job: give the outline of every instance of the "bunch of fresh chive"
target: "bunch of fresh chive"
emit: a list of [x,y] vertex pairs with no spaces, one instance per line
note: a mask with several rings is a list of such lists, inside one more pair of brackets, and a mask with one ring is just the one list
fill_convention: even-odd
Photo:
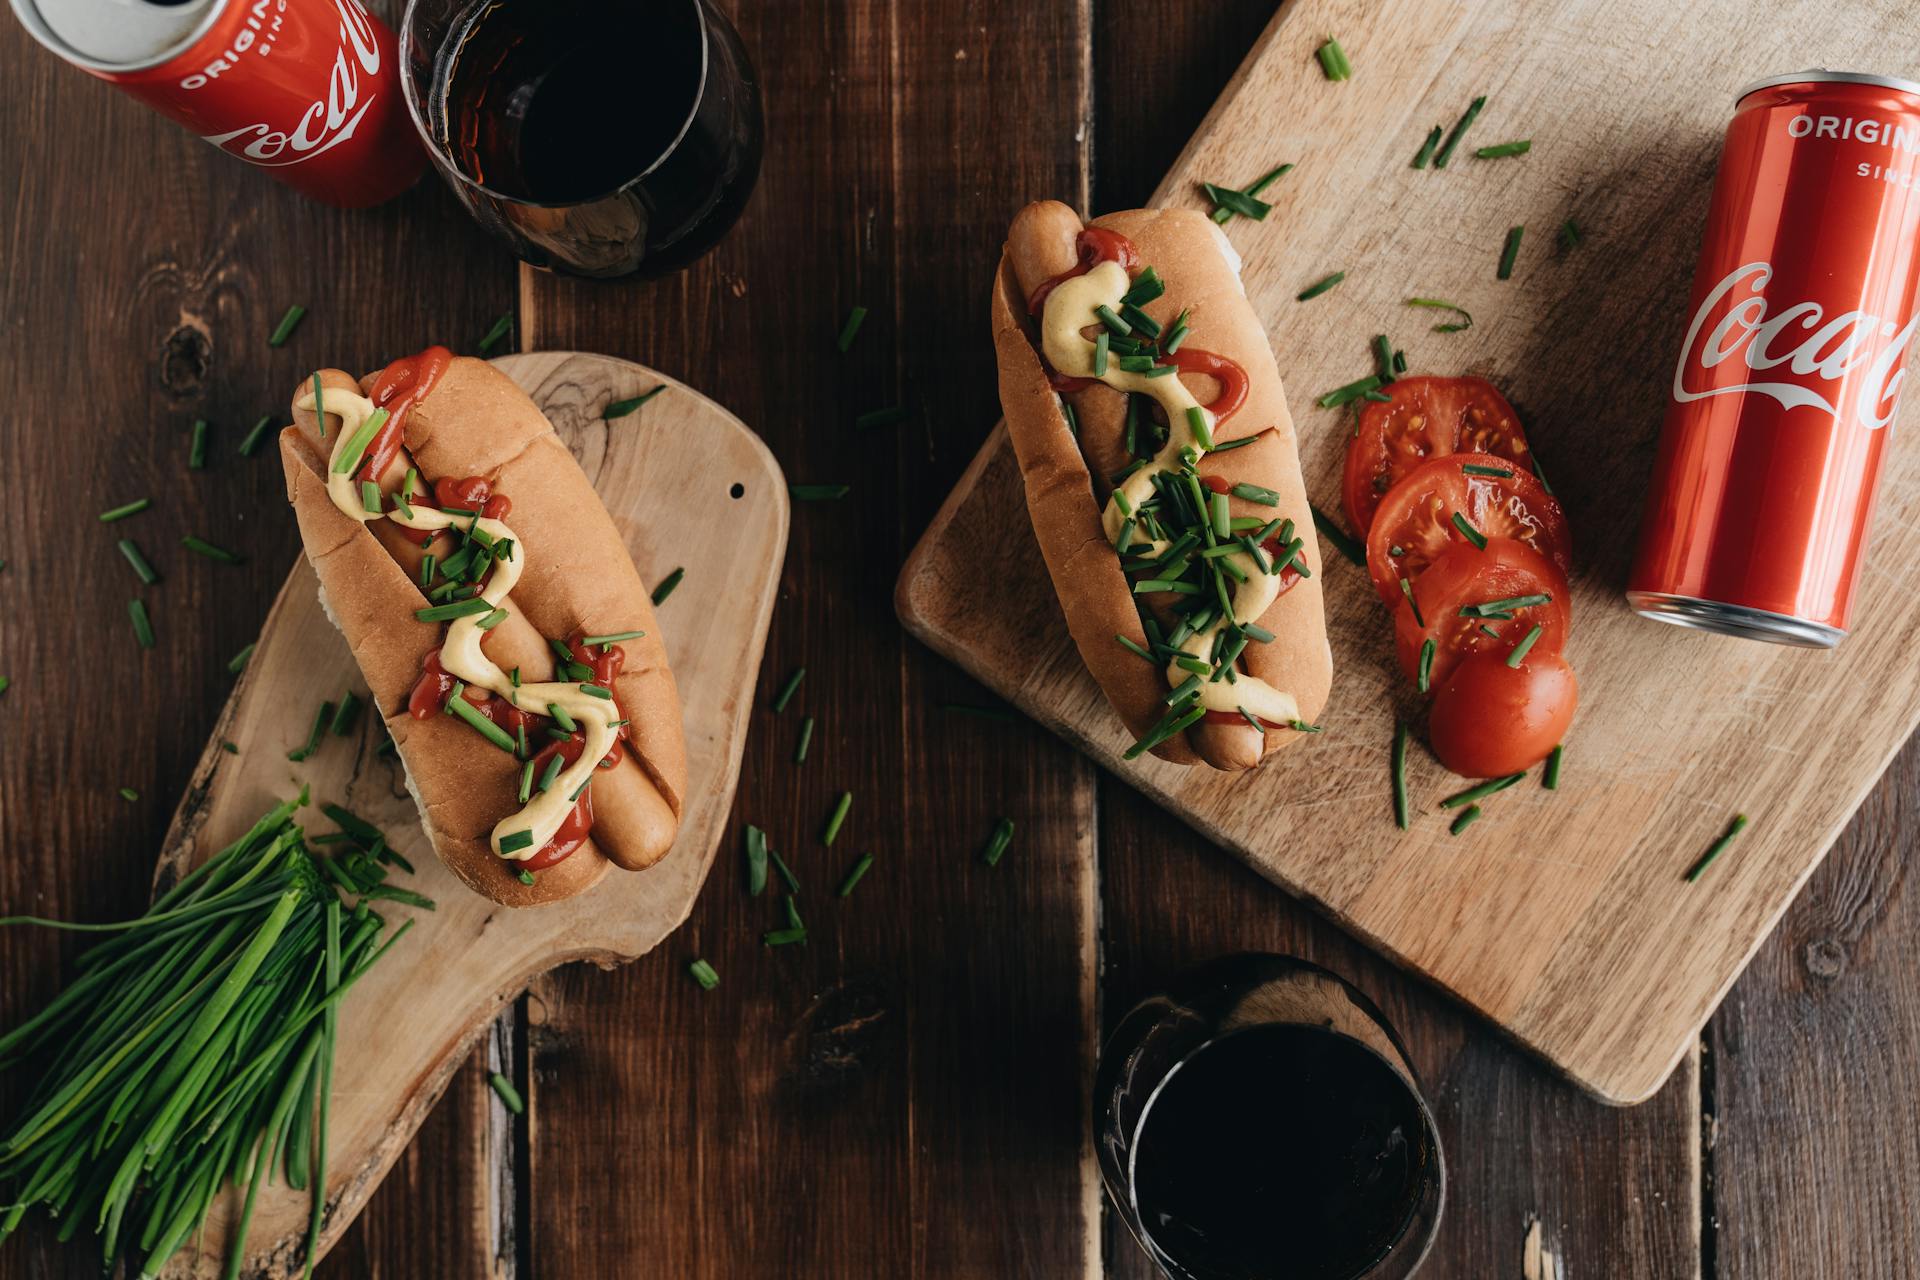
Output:
[[[386,922],[366,903],[387,871],[376,858],[358,852],[340,859],[315,859],[292,815],[306,793],[266,814],[246,835],[185,876],[134,922],[70,926],[31,918],[4,920],[116,934],[79,955],[76,980],[39,1013],[0,1037],[0,1070],[33,1061],[39,1077],[0,1142],[1,1239],[35,1206],[45,1206],[65,1241],[85,1228],[97,1235],[107,1267],[126,1252],[139,1254],[141,1276],[153,1276],[201,1225],[226,1183],[246,1184],[244,1208],[232,1232],[225,1275],[237,1276],[257,1192],[281,1170],[292,1188],[313,1190],[306,1256],[310,1273],[324,1208],[329,1107],[338,1002],[409,925],[382,939]],[[337,889],[358,901],[348,908]]]

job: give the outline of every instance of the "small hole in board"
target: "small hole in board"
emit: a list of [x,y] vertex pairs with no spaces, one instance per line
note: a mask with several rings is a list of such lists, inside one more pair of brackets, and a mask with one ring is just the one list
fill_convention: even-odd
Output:
[[742,483],[736,482],[730,488],[730,496],[736,500],[744,496],[745,488]]

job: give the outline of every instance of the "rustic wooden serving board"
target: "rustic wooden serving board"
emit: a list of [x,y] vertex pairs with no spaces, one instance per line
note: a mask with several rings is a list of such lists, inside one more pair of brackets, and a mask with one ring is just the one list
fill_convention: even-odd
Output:
[[[1359,570],[1324,547],[1336,681],[1323,732],[1243,779],[1120,756],[1130,741],[1075,656],[1030,533],[1016,466],[1003,430],[995,430],[906,565],[896,591],[900,617],[918,636],[1283,887],[1476,1008],[1603,1100],[1629,1104],[1653,1094],[1920,717],[1912,651],[1920,610],[1906,567],[1920,560],[1920,455],[1907,440],[1892,450],[1853,634],[1836,652],[1809,652],[1673,630],[1630,614],[1621,595],[1687,300],[1718,144],[1741,84],[1811,64],[1910,74],[1920,63],[1920,32],[1894,15],[1803,2],[1756,17],[1750,3],[1566,0],[1547,9],[1473,0],[1390,6],[1292,0],[1274,20],[1154,196],[1155,204],[1203,206],[1198,181],[1244,184],[1283,161],[1298,166],[1266,193],[1272,216],[1228,226],[1290,392],[1310,495],[1334,513],[1349,417],[1313,406],[1314,397],[1371,371],[1371,336],[1391,334],[1417,372],[1484,374],[1508,391],[1570,516],[1576,542],[1574,661],[1583,693],[1558,794],[1528,782],[1486,802],[1484,819],[1457,838],[1435,802],[1463,785],[1418,750],[1410,772],[1417,820],[1404,835],[1391,823],[1388,760],[1395,714],[1418,718],[1418,700],[1395,670],[1390,623]],[[1446,171],[1409,167],[1426,134],[1484,93],[1488,103]],[[1403,305],[1413,295],[1447,298],[1472,310],[1474,327],[1456,335],[1430,333],[1435,314]],[[1699,884],[1683,875],[1738,811],[1754,824]],[[1357,69],[1343,84],[1322,77],[1313,50],[1336,33]],[[1513,224],[1527,227],[1513,279],[1495,279],[1503,239]],[[1531,137],[1525,158],[1474,159],[1474,147]],[[1346,282],[1307,303],[1295,294],[1336,270]],[[1560,249],[1554,232],[1572,216],[1583,241]]]
[[[779,466],[756,435],[716,403],[639,365],[603,356],[558,352],[508,356],[495,362],[539,402],[594,482],[649,585],[683,565],[686,578],[658,610],[683,704],[691,786],[679,840],[665,861],[644,873],[612,872],[583,897],[538,908],[508,911],[468,891],[431,853],[396,762],[375,755],[382,734],[370,713],[350,738],[329,737],[306,763],[288,763],[285,753],[304,742],[314,707],[366,687],[344,641],[319,608],[316,579],[303,557],[288,576],[175,817],[161,860],[162,874],[189,866],[241,834],[262,811],[307,784],[318,802],[339,802],[378,826],[418,870],[393,880],[437,900],[434,912],[381,903],[391,922],[414,916],[415,926],[342,1006],[331,1118],[326,1248],[365,1203],[495,1013],[541,972],[578,959],[613,965],[645,954],[685,919],[707,873],[733,797],[755,682],[786,545],[790,502]],[[311,1201],[281,1184],[261,1193],[251,1231],[247,1274],[276,1278],[299,1270]],[[201,1251],[177,1256],[172,1274],[217,1275],[238,1193],[231,1191],[210,1220]],[[668,389],[631,416],[604,423],[602,406],[664,384]],[[312,807],[299,815],[313,834],[332,826]]]

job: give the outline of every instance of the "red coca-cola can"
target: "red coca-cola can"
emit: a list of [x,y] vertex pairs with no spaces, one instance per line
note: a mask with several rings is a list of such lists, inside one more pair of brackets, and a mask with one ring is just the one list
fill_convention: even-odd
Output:
[[1885,447],[1899,402],[1920,277],[1920,84],[1873,75],[1811,70],[1762,80],[1741,91],[1723,149],[1648,501],[1626,597],[1645,616],[1690,627],[1793,645],[1832,648],[1847,632]]
[[176,4],[121,0],[11,0],[15,11],[32,34],[60,56],[132,95],[222,149],[318,201],[345,207],[365,207],[385,201],[411,185],[424,170],[427,158],[403,103],[394,33],[355,0],[182,0]]

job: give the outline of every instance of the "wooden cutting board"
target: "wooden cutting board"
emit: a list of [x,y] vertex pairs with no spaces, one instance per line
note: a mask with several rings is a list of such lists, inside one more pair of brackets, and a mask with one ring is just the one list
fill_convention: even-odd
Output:
[[[1272,880],[1479,1010],[1606,1102],[1633,1103],[1655,1091],[1920,717],[1912,651],[1920,610],[1905,567],[1920,560],[1920,454],[1904,439],[1892,449],[1853,635],[1835,652],[1810,652],[1675,630],[1631,615],[1621,598],[1720,142],[1740,85],[1813,64],[1911,75],[1920,65],[1920,33],[1893,3],[1800,2],[1758,13],[1748,0],[1562,0],[1549,8],[1467,0],[1391,6],[1291,0],[1278,14],[1152,199],[1203,208],[1198,181],[1243,185],[1283,161],[1298,166],[1266,192],[1272,216],[1227,227],[1287,383],[1311,497],[1334,513],[1349,417],[1313,406],[1316,396],[1371,372],[1370,338],[1384,332],[1406,350],[1412,371],[1488,375],[1508,392],[1570,517],[1576,543],[1575,624],[1569,650],[1583,689],[1558,794],[1529,781],[1485,803],[1483,820],[1456,838],[1435,802],[1463,785],[1417,749],[1410,773],[1416,820],[1404,835],[1391,823],[1388,760],[1395,713],[1420,714],[1393,660],[1390,623],[1360,571],[1324,546],[1336,684],[1322,733],[1242,779],[1119,757],[1130,741],[1073,652],[1032,537],[1005,430],[994,432],[906,564],[896,592],[901,619],[918,636]],[[1410,168],[1424,137],[1484,93],[1488,103],[1446,171]],[[1453,300],[1473,312],[1473,328],[1451,335],[1430,332],[1436,314],[1403,305],[1414,294]],[[1738,811],[1754,824],[1696,885],[1682,877]],[[1349,82],[1326,81],[1313,50],[1336,34],[1356,68]],[[1516,223],[1527,228],[1512,280],[1495,279],[1504,238]],[[1474,147],[1531,137],[1523,158],[1474,159]],[[1336,270],[1345,283],[1306,303],[1295,295]],[[1554,233],[1571,216],[1583,240],[1562,250]]]
[[[304,764],[289,763],[285,753],[304,742],[315,707],[366,687],[344,641],[319,608],[316,579],[303,557],[295,566],[268,616],[252,658],[217,724],[170,830],[161,861],[162,875],[190,866],[243,833],[259,814],[303,786],[378,825],[418,871],[392,879],[437,900],[434,912],[381,903],[391,923],[413,916],[415,926],[341,1007],[323,1250],[351,1223],[497,1011],[541,972],[574,960],[622,963],[649,951],[685,919],[713,860],[738,777],[749,710],[786,545],[790,504],[780,467],[758,437],[722,407],[672,380],[630,362],[597,355],[561,352],[507,356],[494,362],[534,396],[592,479],[649,585],[684,566],[685,579],[657,611],[684,706],[690,785],[679,841],[664,862],[641,874],[612,871],[591,893],[563,903],[513,912],[469,892],[434,858],[395,761],[375,755],[382,734],[370,713],[348,739],[329,736]],[[261,1192],[252,1227],[246,1274],[274,1278],[299,1271],[311,1201],[281,1184]],[[201,1252],[181,1251],[169,1274],[217,1276],[239,1194],[231,1188],[209,1221]],[[602,406],[663,384],[668,388],[631,416],[604,423]],[[332,828],[312,807],[300,813],[311,834]]]

